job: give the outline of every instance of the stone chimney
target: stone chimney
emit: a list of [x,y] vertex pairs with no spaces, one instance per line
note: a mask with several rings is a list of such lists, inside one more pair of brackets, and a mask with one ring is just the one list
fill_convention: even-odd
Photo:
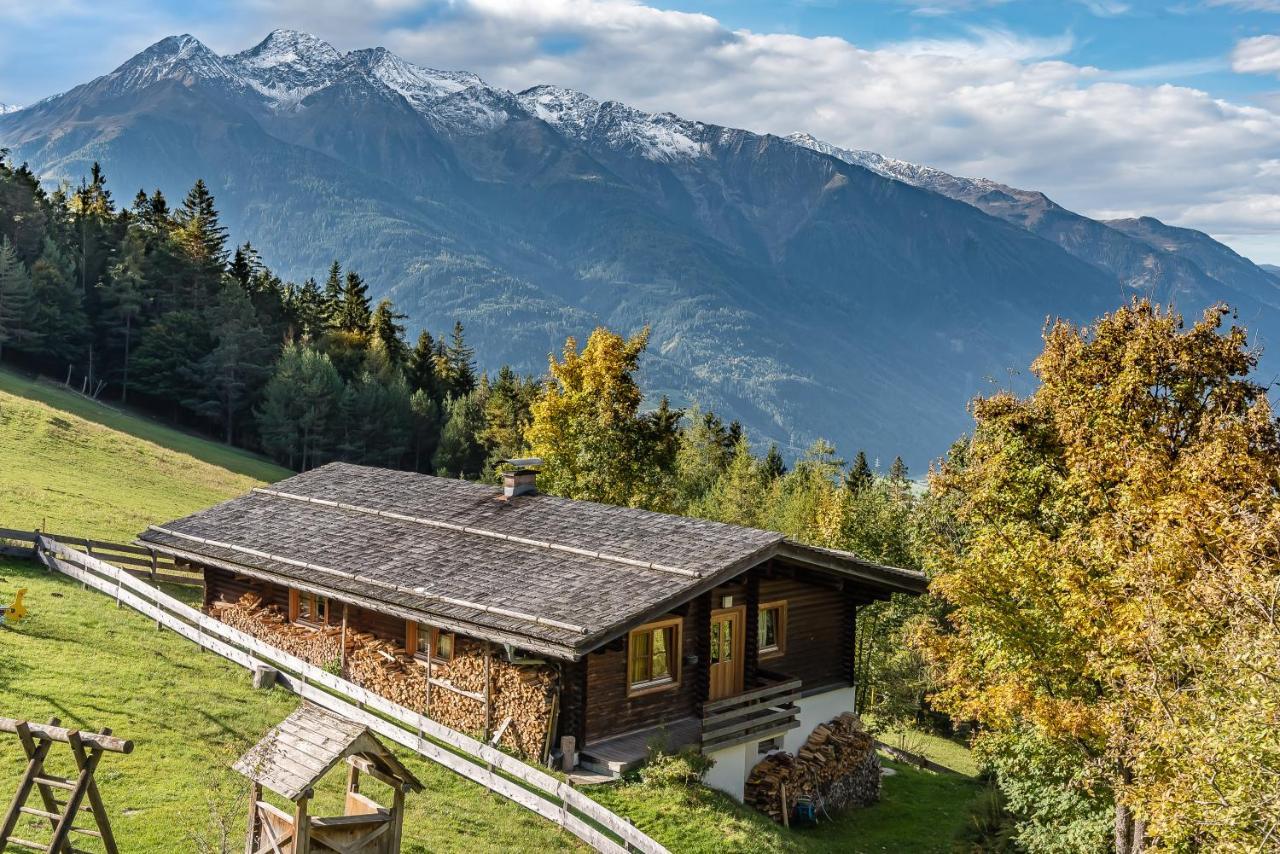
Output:
[[538,458],[505,459],[503,463],[502,480],[504,497],[509,499],[517,496],[536,493],[536,477],[538,468],[542,465],[543,461]]

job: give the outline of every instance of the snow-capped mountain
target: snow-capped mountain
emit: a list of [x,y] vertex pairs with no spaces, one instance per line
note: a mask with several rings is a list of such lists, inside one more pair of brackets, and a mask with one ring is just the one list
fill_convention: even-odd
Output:
[[616,150],[632,150],[649,159],[666,162],[701,156],[705,151],[703,142],[709,128],[699,122],[687,121],[671,113],[647,113],[615,101],[600,102],[581,92],[556,86],[541,85],[519,92],[517,99],[530,113],[568,136],[583,142],[595,142]]
[[361,69],[403,97],[419,111],[426,112],[443,98],[471,87],[487,87],[479,77],[468,72],[439,71],[409,62],[381,47],[353,51],[350,55]]
[[281,29],[272,32],[261,43],[245,51],[226,57],[225,62],[253,88],[281,106],[296,104],[310,94],[330,84],[340,73],[346,63],[346,57],[328,43],[311,35],[292,30]]
[[1024,193],[988,179],[959,177],[934,168],[888,157],[872,151],[842,148],[816,138],[809,134],[798,132],[785,137],[796,144],[871,170],[885,176],[971,203],[985,194],[993,192]]
[[226,61],[189,34],[165,38],[145,50],[106,76],[95,81],[102,89],[117,93],[135,91],[156,82],[172,80],[189,86],[197,81],[215,81],[244,87],[244,81]]
[[0,102],[0,115],[13,112],[17,112],[23,108],[18,105],[11,105]]
[[1248,282],[1252,264],[1211,264],[1217,244],[1144,221],[1112,227],[1064,210],[1043,195],[798,137],[784,139],[648,111],[549,84],[511,92],[463,71],[439,71],[376,48],[343,52],[306,33],[280,29],[247,50],[220,57],[189,35],[164,39],[100,78],[15,112],[0,112],[0,143],[49,181],[77,181],[99,160],[118,199],[158,186],[177,199],[200,177],[209,184],[234,239],[252,241],[275,271],[296,281],[321,273],[334,258],[365,275],[376,297],[390,295],[416,328],[443,329],[462,319],[479,351],[529,373],[545,370],[545,354],[601,323],[625,332],[651,327],[645,388],[741,420],[753,438],[799,453],[818,435],[887,460],[900,453],[917,471],[969,427],[964,405],[991,377],[1026,368],[1047,314],[1084,321],[1115,306],[1122,283],[1181,301],[1188,310],[1224,298],[1236,304],[1252,329],[1280,334],[1280,310]]

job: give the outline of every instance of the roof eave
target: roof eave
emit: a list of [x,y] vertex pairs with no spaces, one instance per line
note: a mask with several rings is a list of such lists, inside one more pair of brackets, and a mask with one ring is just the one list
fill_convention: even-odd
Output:
[[585,653],[580,644],[569,646],[530,636],[507,632],[483,625],[393,603],[373,597],[366,597],[291,576],[138,538],[135,543],[168,555],[230,572],[277,583],[411,621],[427,622],[434,626],[475,638],[513,646],[559,659],[578,660]]
[[831,550],[813,548],[788,539],[779,544],[776,556],[836,573],[844,577],[881,588],[887,592],[920,595],[928,590],[928,579],[922,572],[881,565],[866,561],[852,554],[833,554]]

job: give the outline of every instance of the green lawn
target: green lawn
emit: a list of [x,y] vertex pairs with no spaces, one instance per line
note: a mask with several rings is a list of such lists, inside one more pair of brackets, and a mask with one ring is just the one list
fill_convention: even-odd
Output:
[[850,810],[809,828],[786,829],[717,792],[704,788],[651,788],[638,784],[615,784],[590,790],[591,795],[614,811],[632,818],[637,825],[674,852],[743,852],[747,854],[772,854],[776,852],[811,852],[817,854],[844,852],[900,852],[906,854],[955,851],[961,834],[969,825],[973,806],[982,786],[974,778],[958,775],[936,774],[891,762],[884,763],[896,772],[883,780],[881,801],[867,808]]
[[[287,477],[288,472],[243,452],[159,426],[138,417],[112,411],[60,389],[18,379],[12,373],[0,372],[0,526],[28,530],[40,527],[51,532],[128,542],[149,524],[160,523],[242,493],[270,478]],[[24,397],[28,392],[41,396],[40,402]],[[9,393],[15,386],[24,396]]]
[[911,729],[906,731],[892,730],[878,735],[880,741],[893,747],[903,749],[937,763],[960,774],[972,777],[978,776],[979,770],[978,765],[972,753],[965,744],[958,740]]
[[99,425],[127,433],[132,436],[235,474],[264,482],[273,482],[289,476],[292,472],[258,455],[178,429],[116,407],[96,402],[47,380],[37,380],[0,368],[0,392],[39,402]]
[[[123,852],[223,851],[221,847],[202,848],[197,839],[216,842],[224,826],[231,839],[227,851],[243,850],[247,782],[229,769],[232,761],[293,709],[298,699],[282,690],[254,692],[248,672],[168,631],[157,631],[151,621],[126,608],[117,610],[112,601],[30,561],[0,561],[0,599],[8,599],[17,587],[27,587],[28,618],[0,630],[0,715],[40,721],[56,715],[68,726],[90,728],[108,726],[137,745],[130,756],[107,754],[97,775]],[[409,797],[405,850],[415,852],[461,851],[566,850],[579,847],[575,839],[539,817],[439,767],[400,750],[399,754],[426,785],[426,792]],[[24,763],[15,738],[0,737],[0,803],[8,804]],[[341,772],[331,774],[317,806],[335,809],[337,788],[344,782]],[[22,837],[48,838],[47,828],[24,816]],[[70,769],[68,752],[58,751],[61,772]],[[388,802],[377,783],[370,783],[369,794]],[[88,839],[75,844],[97,852]]]
[[[76,728],[109,726],[138,745],[131,756],[107,755],[98,777],[123,850],[133,852],[223,852],[242,850],[246,782],[229,770],[231,762],[292,709],[297,699],[281,691],[254,692],[245,671],[169,632],[157,631],[149,620],[33,563],[0,559],[0,601],[9,602],[17,587],[27,587],[28,619],[0,629],[0,716],[42,720],[55,715]],[[0,371],[0,527],[33,528],[126,541],[143,529],[245,491],[257,483],[288,474],[252,456],[94,404],[57,388],[35,385]],[[809,852],[949,852],[966,824],[978,787],[970,778],[899,768],[899,773],[885,779],[883,802],[807,830],[789,831],[703,787],[658,791],[626,783],[588,789],[592,795],[677,852]],[[409,800],[405,851],[513,851],[581,849],[575,838],[506,800],[401,750],[400,754],[428,787]],[[8,803],[22,763],[14,740],[0,736],[0,804]],[[338,811],[340,775],[333,775],[317,806]],[[26,826],[20,835],[43,838],[39,827]],[[96,851],[91,839],[78,845]]]

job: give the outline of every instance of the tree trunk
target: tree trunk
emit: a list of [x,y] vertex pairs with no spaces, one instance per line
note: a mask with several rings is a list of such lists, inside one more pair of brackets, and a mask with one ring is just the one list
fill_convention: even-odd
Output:
[[[1115,810],[1115,846],[1116,854],[1142,854],[1145,848],[1145,824],[1141,819],[1135,816],[1130,806],[1117,799]],[[1133,777],[1132,772],[1122,765],[1120,769],[1120,778],[1126,785],[1132,783]]]
[[130,348],[131,328],[131,318],[126,316],[123,375],[121,403],[127,402],[128,380],[128,375]]

